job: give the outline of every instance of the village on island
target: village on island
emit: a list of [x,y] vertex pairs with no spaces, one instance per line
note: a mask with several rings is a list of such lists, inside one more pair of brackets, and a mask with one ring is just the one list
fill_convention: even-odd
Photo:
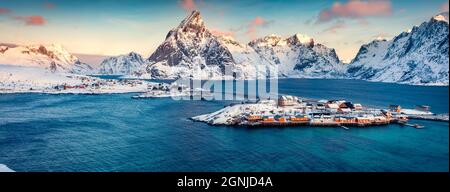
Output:
[[417,128],[423,128],[423,126],[416,124],[408,124],[408,119],[418,119],[429,120],[448,121],[448,115],[436,115],[430,112],[430,107],[423,105],[418,106],[414,109],[402,109],[400,105],[389,105],[387,109],[378,109],[364,106],[361,104],[343,100],[323,100],[301,99],[295,96],[284,95],[275,100],[261,100],[254,103],[233,104],[213,113],[192,117],[192,120],[204,122],[213,125],[223,125],[238,126],[259,127],[268,126],[272,127],[295,126],[321,126],[342,127],[346,129],[351,126],[363,127],[385,125],[394,123],[411,126]]

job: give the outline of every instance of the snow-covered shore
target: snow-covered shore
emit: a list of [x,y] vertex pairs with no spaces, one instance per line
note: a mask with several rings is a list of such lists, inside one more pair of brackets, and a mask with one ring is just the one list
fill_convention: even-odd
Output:
[[196,116],[191,118],[192,120],[197,121],[204,122],[213,125],[229,125],[234,124],[233,120],[234,121],[240,118],[244,117],[245,114],[255,113],[262,114],[268,114],[272,111],[278,109],[274,100],[264,101],[264,102],[248,104],[241,104],[228,106],[218,111],[212,113]]
[[60,72],[51,72],[43,68],[29,67],[10,65],[0,65],[0,93],[39,93],[62,94],[104,94],[119,93],[142,92],[147,92],[149,87],[158,83],[154,83],[140,80],[119,80],[103,79],[82,75]]

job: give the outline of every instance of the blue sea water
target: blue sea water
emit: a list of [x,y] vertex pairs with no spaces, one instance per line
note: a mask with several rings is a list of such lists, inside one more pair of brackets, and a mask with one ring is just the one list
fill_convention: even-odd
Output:
[[[200,122],[193,122],[187,118],[219,110],[233,101],[177,101],[169,98],[136,100],[130,98],[133,94],[89,95],[8,94],[0,95],[0,162],[17,171],[225,171],[449,171],[449,122],[412,121],[426,126],[425,130],[394,125],[366,128],[354,128],[347,130],[340,128],[297,127],[285,128],[252,128],[217,126],[210,126]],[[383,107],[390,104],[399,104],[407,108],[412,108],[418,104],[426,104],[431,106],[434,113],[449,113],[448,87],[433,87],[415,86],[348,80],[283,79],[279,81],[279,93],[319,99],[343,98],[367,105]]]

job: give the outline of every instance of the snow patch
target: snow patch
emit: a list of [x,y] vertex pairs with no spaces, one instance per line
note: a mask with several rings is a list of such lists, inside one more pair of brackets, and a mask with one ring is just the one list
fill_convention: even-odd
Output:
[[433,17],[434,20],[439,21],[443,21],[449,23],[449,12],[446,12],[442,13]]
[[0,172],[16,172],[5,165],[4,164],[0,164]]

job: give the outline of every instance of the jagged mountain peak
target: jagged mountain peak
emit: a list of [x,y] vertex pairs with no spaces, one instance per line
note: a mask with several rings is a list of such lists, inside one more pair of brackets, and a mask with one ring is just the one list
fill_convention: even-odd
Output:
[[187,28],[194,28],[203,27],[205,26],[201,16],[200,12],[196,10],[193,10],[190,15],[183,20],[178,27],[179,29],[183,29],[184,30]]
[[317,78],[321,77],[325,78],[330,77],[341,77],[342,65],[334,50],[320,44],[315,44],[313,39],[309,36],[298,33],[286,38],[273,34],[251,41],[249,44],[252,48],[264,58],[277,66],[279,72],[279,76],[288,77],[298,77]]
[[292,36],[287,39],[289,43],[293,45],[304,44],[312,46],[314,45],[314,39],[308,36],[303,34],[298,33]]
[[167,34],[166,39],[166,40],[183,38],[186,37],[192,37],[201,38],[209,36],[211,36],[211,34],[206,27],[202,18],[201,17],[200,12],[195,10],[180,23],[177,27],[173,29]]
[[227,35],[221,35],[219,36],[215,36],[217,37],[219,41],[224,42],[226,44],[231,44],[233,45],[242,47],[243,45],[241,44],[231,36]]
[[249,45],[254,46],[268,46],[266,45],[274,46],[295,45],[306,45],[310,47],[314,46],[314,39],[308,36],[303,34],[298,33],[286,38],[284,38],[280,36],[275,34],[271,34],[261,38],[256,39],[250,42]]
[[275,46],[279,45],[279,43],[283,40],[281,36],[275,34],[271,34],[264,37],[253,40],[249,43],[249,45],[254,46],[256,45],[261,46],[267,46],[265,45]]
[[131,51],[133,52],[128,53],[127,56],[135,60],[142,60],[142,56],[138,53]]

